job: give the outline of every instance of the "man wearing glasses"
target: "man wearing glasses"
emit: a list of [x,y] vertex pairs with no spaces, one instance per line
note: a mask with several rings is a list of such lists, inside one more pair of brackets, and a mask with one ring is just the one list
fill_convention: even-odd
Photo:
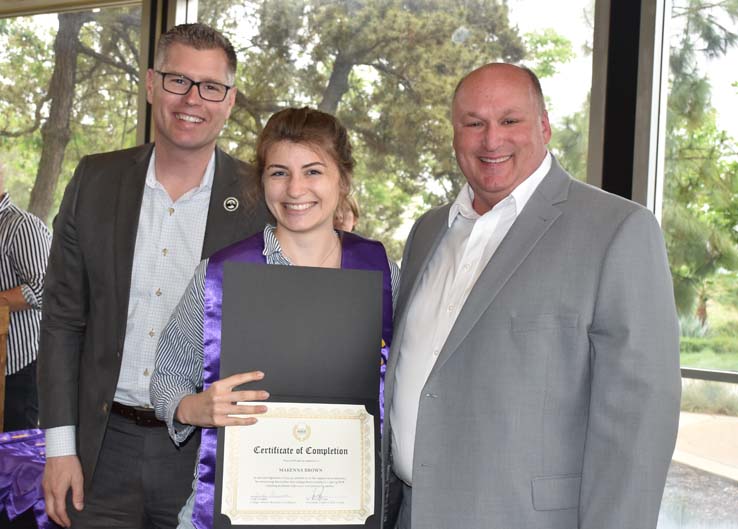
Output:
[[68,186],[56,220],[46,282],[39,356],[40,425],[46,429],[47,457],[44,484],[47,512],[54,521],[66,527],[176,527],[178,511],[189,495],[198,438],[178,449],[170,442],[165,424],[155,419],[149,398],[149,382],[158,338],[200,259],[264,226],[264,211],[247,211],[239,199],[249,167],[220,151],[215,144],[235,102],[236,55],[230,42],[218,32],[202,24],[184,24],[161,35],[153,69],[146,73],[147,98],[152,107],[156,144],[83,158]]

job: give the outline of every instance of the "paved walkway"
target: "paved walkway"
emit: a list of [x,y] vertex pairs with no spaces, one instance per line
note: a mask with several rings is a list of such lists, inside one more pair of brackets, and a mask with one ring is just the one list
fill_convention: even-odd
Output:
[[676,448],[672,459],[676,461],[738,482],[738,417],[681,412],[680,422]]

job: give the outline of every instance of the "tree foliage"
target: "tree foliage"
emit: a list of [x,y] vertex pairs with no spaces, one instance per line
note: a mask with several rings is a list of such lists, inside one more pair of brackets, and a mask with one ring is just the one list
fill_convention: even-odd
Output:
[[[662,224],[669,254],[677,305],[680,315],[687,317],[696,316],[704,326],[707,322],[707,303],[711,298],[714,275],[726,270],[738,270],[738,168],[736,139],[717,127],[715,110],[711,103],[711,82],[703,71],[705,61],[721,58],[738,43],[735,29],[738,18],[738,0],[675,0],[672,6],[672,25],[677,29],[670,51],[670,73],[665,147],[664,202]],[[551,148],[562,163],[572,174],[585,176],[587,157],[587,124],[589,120],[589,103],[587,99],[580,111],[566,117],[554,133]]]
[[450,99],[458,79],[476,67],[491,61],[528,62],[546,75],[554,74],[557,65],[571,57],[571,44],[552,30],[523,36],[510,22],[507,3],[495,0],[380,0],[364,1],[288,0],[242,1],[213,0],[200,4],[200,19],[225,31],[237,46],[241,65],[238,78],[239,98],[225,134],[232,151],[247,160],[253,157],[254,139],[270,114],[284,106],[311,105],[336,114],[350,131],[357,161],[355,188],[363,213],[358,230],[386,242],[395,258],[400,256],[400,243],[392,238],[397,227],[423,209],[455,197],[463,183],[453,156],[449,115]]
[[[454,160],[449,119],[450,97],[458,80],[473,68],[492,61],[525,62],[547,77],[572,56],[571,43],[552,30],[522,35],[510,21],[507,2],[500,0],[211,0],[200,3],[200,20],[224,31],[236,45],[240,63],[236,106],[220,142],[225,149],[245,159],[252,159],[256,136],[272,113],[287,106],[312,105],[337,115],[350,131],[357,163],[355,185],[363,214],[358,231],[387,242],[392,256],[399,257],[401,244],[392,238],[396,228],[416,215],[417,211],[455,197],[463,182]],[[67,19],[59,15],[59,30],[22,17],[0,24],[0,79],[16,79],[21,70],[28,84],[14,84],[0,96],[0,110],[6,110],[11,120],[0,129],[0,150],[11,158],[14,198],[23,204],[34,186],[31,208],[46,218],[64,186],[76,162],[84,154],[129,146],[134,142],[138,82],[138,29],[141,15],[137,9],[109,9],[76,14],[79,31],[63,32]],[[76,59],[76,75],[55,56],[52,49],[63,41]],[[75,78],[73,95],[53,81],[64,73]],[[54,112],[65,101],[68,112]],[[54,164],[44,163],[45,156],[52,156]],[[41,131],[55,132],[46,138]]]
[[134,145],[135,139],[139,72],[138,47],[141,21],[140,8],[126,8],[0,20],[0,111],[5,118],[0,127],[0,152],[8,166],[9,177],[6,183],[16,202],[46,220],[56,211],[64,188],[82,155]]
[[670,56],[670,89],[667,110],[667,127],[663,227],[670,259],[678,310],[684,315],[695,314],[704,326],[707,322],[707,303],[710,298],[712,278],[722,270],[738,270],[738,231],[738,169],[736,141],[717,127],[715,110],[711,104],[711,84],[701,68],[703,61],[721,57],[738,43],[738,34],[734,31],[738,17],[738,0],[728,0],[708,3],[703,0],[681,0],[673,3],[672,21],[679,29]]

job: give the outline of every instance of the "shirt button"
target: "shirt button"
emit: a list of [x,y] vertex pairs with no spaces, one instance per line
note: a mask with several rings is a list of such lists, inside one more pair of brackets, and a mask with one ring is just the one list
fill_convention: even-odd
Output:
[[163,256],[167,256],[168,252],[168,249],[166,248],[165,247],[162,251]]
[[170,216],[174,214],[175,210],[174,208],[170,207],[169,209],[168,207],[168,212]]
[[433,355],[437,357],[439,355],[440,351],[437,349],[433,351]]
[[150,376],[148,375],[150,374],[148,369],[146,368],[143,373],[144,376],[146,377]]
[[452,313],[454,311],[455,307],[453,304],[449,304],[451,305],[448,305],[447,310],[448,313]]
[[465,271],[469,271],[471,266],[468,263],[463,265],[463,270]]
[[155,332],[152,328],[148,333],[150,337],[154,337],[155,333]]
[[102,411],[105,413],[109,412],[108,411],[108,403],[106,402],[104,402],[102,406]]
[[155,293],[156,296],[158,297],[162,295],[162,292],[160,288],[157,288],[156,292]]

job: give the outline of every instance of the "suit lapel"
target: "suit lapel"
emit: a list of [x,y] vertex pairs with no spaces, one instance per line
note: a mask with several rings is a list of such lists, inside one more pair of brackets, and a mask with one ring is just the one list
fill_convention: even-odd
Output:
[[443,347],[429,378],[433,376],[456,350],[495,299],[500,291],[561,214],[561,210],[554,205],[566,200],[570,178],[553,159],[552,168],[531,197],[475,283]]
[[[246,187],[247,179],[251,177],[245,171],[251,168],[243,164],[237,164],[235,160],[216,147],[215,152],[215,169],[203,245],[202,258],[210,257],[214,252],[237,240],[248,237],[252,233],[246,233],[247,219],[254,223],[257,219],[256,213],[248,210],[244,202],[243,191]],[[234,222],[233,215],[238,215],[242,217],[240,222]],[[234,203],[238,205],[235,210],[231,209]],[[264,227],[256,226],[255,231]]]
[[[118,315],[117,321],[119,329],[125,329],[130,289],[132,269],[137,231],[146,176],[153,145],[145,145],[133,152],[131,158],[123,163],[120,168],[118,197],[115,218],[114,246],[115,250],[114,262]],[[119,332],[118,345],[122,350],[125,332]]]

